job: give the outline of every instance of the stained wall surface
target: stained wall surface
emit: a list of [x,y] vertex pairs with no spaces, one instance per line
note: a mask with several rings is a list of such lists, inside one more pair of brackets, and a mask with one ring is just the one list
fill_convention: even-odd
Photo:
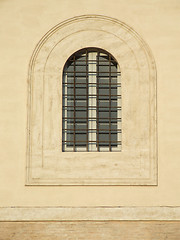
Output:
[[91,240],[98,239],[102,240],[107,239],[115,240],[117,239],[122,240],[126,239],[131,240],[133,235],[133,240],[140,240],[145,239],[150,240],[155,239],[162,240],[167,239],[174,240],[178,240],[180,235],[180,231],[179,226],[177,222],[160,222],[162,221],[154,222],[142,222],[122,222],[124,221],[113,222],[109,221],[105,222],[69,222],[57,222],[53,223],[39,222],[38,223],[32,222],[16,222],[7,223],[5,222],[0,224],[0,231],[2,231],[0,238],[0,240],[11,240],[13,236],[13,240],[25,239],[29,240],[30,239],[36,240],[41,239],[47,240],[51,239],[56,240],[62,240],[68,238],[69,239],[73,239],[75,238],[81,240],[86,239]]
[[[180,42],[180,0],[113,0],[109,1],[101,0],[33,0],[29,1],[17,0],[0,0],[0,51],[1,55],[0,60],[0,110],[0,206],[101,206],[168,206],[176,206],[180,204],[180,181],[179,174],[180,166],[179,162],[180,150],[180,142],[179,138],[180,132],[180,110],[179,106],[180,98],[179,92],[180,84],[180,74],[179,70],[180,54],[179,42]],[[158,116],[158,186],[110,186],[103,187],[83,186],[64,187],[54,186],[25,186],[26,153],[27,101],[27,88],[28,66],[33,51],[37,43],[46,32],[57,24],[69,18],[86,14],[100,14],[119,19],[127,24],[137,31],[147,43],[150,47],[155,58],[157,69],[157,92]]]

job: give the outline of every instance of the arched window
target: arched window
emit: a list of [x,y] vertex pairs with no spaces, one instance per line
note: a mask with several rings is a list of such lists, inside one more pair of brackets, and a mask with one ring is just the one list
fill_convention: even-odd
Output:
[[67,61],[64,67],[63,76],[63,125],[62,129],[63,133],[62,146],[63,151],[85,151],[89,152],[98,151],[121,151],[121,93],[120,72],[118,64],[114,57],[110,53],[98,48],[86,48],[74,53]]

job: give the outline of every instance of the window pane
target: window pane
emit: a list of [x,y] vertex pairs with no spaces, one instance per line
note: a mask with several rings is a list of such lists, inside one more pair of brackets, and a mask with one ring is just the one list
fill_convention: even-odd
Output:
[[82,72],[86,73],[86,63],[85,63],[82,65],[78,63],[76,63],[75,67],[75,71],[78,72]]

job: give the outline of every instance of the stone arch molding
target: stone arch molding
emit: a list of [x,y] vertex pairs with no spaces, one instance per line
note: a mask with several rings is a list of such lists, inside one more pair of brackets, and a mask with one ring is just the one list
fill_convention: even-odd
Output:
[[[94,15],[86,15],[69,19],[57,25],[48,32],[40,41],[36,47],[32,56],[29,67],[28,110],[27,173],[26,185],[157,185],[157,163],[156,140],[156,71],[154,59],[148,46],[134,30],[119,20],[104,16]],[[94,153],[90,152],[62,152],[62,73],[65,62],[71,54],[82,48],[95,47],[104,49],[113,55],[119,63],[121,69],[122,95],[122,152],[98,152]]]

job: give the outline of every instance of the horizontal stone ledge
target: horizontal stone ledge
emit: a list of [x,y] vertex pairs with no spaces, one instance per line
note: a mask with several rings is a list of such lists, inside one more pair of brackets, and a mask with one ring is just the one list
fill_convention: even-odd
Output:
[[174,207],[163,206],[159,207],[0,207],[0,221],[116,221],[120,220],[125,221],[140,221],[157,220],[176,221],[180,220],[180,206]]

